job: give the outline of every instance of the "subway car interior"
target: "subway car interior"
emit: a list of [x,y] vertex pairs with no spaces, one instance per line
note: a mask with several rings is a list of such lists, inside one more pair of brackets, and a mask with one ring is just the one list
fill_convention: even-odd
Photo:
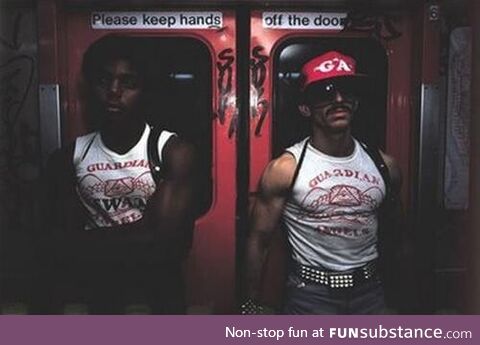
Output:
[[[0,314],[49,314],[48,298],[38,293],[43,271],[38,267],[42,237],[42,198],[46,165],[52,153],[93,130],[81,60],[89,47],[106,36],[135,38],[143,54],[151,90],[144,106],[149,124],[175,132],[193,145],[199,160],[193,177],[197,186],[194,207],[195,223],[191,247],[184,265],[186,314],[236,314],[243,297],[246,243],[250,225],[249,219],[262,174],[269,161],[280,156],[289,146],[310,135],[310,122],[299,113],[301,68],[309,59],[332,50],[355,57],[358,69],[370,77],[358,92],[361,100],[351,127],[354,137],[380,149],[396,159],[403,176],[400,194],[403,211],[402,229],[411,259],[399,263],[397,273],[409,289],[392,291],[403,303],[387,311],[392,314],[480,314],[480,191],[480,169],[476,131],[479,122],[473,115],[480,107],[473,95],[480,90],[480,79],[478,75],[480,7],[475,0],[333,0],[270,1],[40,0],[0,0],[0,71],[1,75],[0,144]],[[282,231],[278,231],[268,257],[262,292],[273,313],[281,304],[284,288],[287,245]],[[60,314],[89,314],[88,306],[74,299],[65,304]],[[148,309],[136,305],[127,307],[125,313],[148,313]]]

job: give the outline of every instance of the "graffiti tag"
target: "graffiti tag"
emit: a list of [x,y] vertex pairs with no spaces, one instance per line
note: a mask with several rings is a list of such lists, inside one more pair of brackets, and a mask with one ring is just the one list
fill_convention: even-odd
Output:
[[257,99],[256,105],[253,110],[251,116],[258,120],[255,130],[255,135],[258,136],[260,135],[269,108],[269,104],[268,100],[264,98],[264,93],[265,91],[264,84],[266,80],[266,63],[269,59],[268,56],[261,53],[265,48],[261,46],[255,46],[252,51],[252,57],[250,61],[251,75],[251,80]]

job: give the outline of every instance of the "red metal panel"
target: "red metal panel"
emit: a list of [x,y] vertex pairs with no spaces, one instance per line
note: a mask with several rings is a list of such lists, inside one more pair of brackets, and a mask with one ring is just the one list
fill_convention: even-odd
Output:
[[[223,111],[224,117],[216,116],[212,122],[213,148],[212,160],[213,198],[210,210],[196,222],[193,247],[186,268],[188,273],[187,292],[187,302],[189,306],[199,308],[200,312],[228,313],[233,311],[235,284],[235,223],[236,201],[236,144],[235,140],[236,94],[236,67],[234,62],[236,54],[236,35],[235,16],[232,11],[223,11],[223,28],[216,30],[166,29],[146,30],[93,30],[90,26],[90,14],[97,9],[72,9],[66,8],[63,13],[58,13],[51,21],[65,22],[65,28],[58,37],[51,37],[51,31],[44,33],[40,40],[53,41],[59,48],[59,66],[62,94],[62,100],[65,104],[64,127],[64,141],[70,141],[86,132],[86,118],[82,100],[79,96],[79,84],[81,76],[81,65],[83,54],[92,43],[104,35],[115,33],[124,35],[158,37],[191,37],[203,41],[210,50],[212,61],[212,83],[213,91],[212,108],[217,115]],[[223,85],[219,82],[221,70],[231,74],[231,88],[225,91]],[[48,80],[53,76],[44,76],[44,80]]]
[[396,159],[403,174],[402,196],[403,204],[410,208],[413,191],[413,179],[415,172],[412,165],[415,160],[413,142],[414,133],[412,120],[414,115],[413,111],[414,105],[413,99],[414,97],[412,69],[414,64],[413,57],[412,35],[414,34],[413,29],[412,17],[406,14],[402,16],[402,20],[396,23],[398,30],[403,33],[399,38],[385,43],[389,62],[388,73],[388,89],[386,139],[386,151]]

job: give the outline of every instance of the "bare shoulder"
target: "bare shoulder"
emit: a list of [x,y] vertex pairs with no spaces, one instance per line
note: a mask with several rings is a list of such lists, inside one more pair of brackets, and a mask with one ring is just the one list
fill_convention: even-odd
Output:
[[380,152],[388,168],[392,182],[394,185],[401,186],[402,182],[402,175],[401,170],[396,160],[391,156],[381,151]]
[[178,177],[193,174],[193,170],[195,166],[196,158],[196,153],[193,145],[181,138],[176,136],[172,136],[166,143],[163,152],[164,163],[168,173],[172,174]]
[[270,162],[265,169],[261,181],[261,189],[263,193],[280,195],[288,191],[294,177],[296,166],[296,160],[290,153],[285,153]]

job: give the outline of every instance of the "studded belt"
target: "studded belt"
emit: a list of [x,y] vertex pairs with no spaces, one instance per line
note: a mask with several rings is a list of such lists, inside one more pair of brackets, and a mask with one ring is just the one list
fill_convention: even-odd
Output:
[[378,274],[375,260],[374,260],[359,268],[347,271],[336,271],[320,270],[313,267],[297,264],[297,273],[302,280],[328,286],[332,288],[350,288],[358,285],[373,278],[378,278]]

